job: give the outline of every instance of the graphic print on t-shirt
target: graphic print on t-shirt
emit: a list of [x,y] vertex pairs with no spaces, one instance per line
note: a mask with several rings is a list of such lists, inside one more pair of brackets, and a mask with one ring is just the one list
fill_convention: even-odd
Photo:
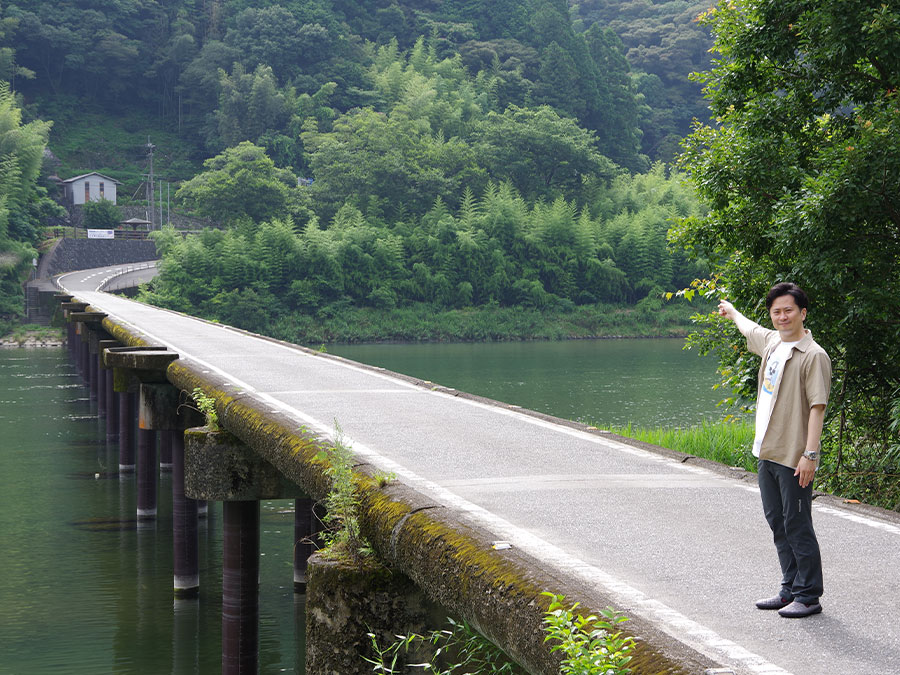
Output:
[[763,393],[771,395],[774,393],[778,378],[781,371],[780,366],[780,359],[778,353],[773,353],[767,363],[766,367],[765,376],[763,380],[762,387]]

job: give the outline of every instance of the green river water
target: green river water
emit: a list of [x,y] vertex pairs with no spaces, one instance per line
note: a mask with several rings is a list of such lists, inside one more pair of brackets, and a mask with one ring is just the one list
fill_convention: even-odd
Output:
[[[158,524],[138,530],[135,521],[135,480],[116,476],[118,448],[105,442],[104,426],[63,349],[0,349],[0,673],[86,673],[220,673],[221,653],[221,511],[211,503],[209,519],[201,523],[201,593],[198,600],[173,602],[171,587],[171,484],[169,473],[161,474]],[[568,418],[618,424],[683,425],[717,417],[714,363],[682,350],[679,340],[604,340],[590,341],[481,344],[335,346],[331,352],[450,386]],[[303,672],[303,597],[294,595],[292,585],[292,502],[264,502],[262,512],[260,607],[261,673]]]

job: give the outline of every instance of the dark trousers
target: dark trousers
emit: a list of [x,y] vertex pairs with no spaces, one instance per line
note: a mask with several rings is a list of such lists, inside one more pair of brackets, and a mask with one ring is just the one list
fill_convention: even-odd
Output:
[[812,483],[801,489],[793,469],[770,461],[760,460],[758,464],[758,482],[765,516],[772,532],[782,572],[782,596],[810,604],[818,601],[823,592],[823,582],[820,550],[813,527],[811,507],[812,499]]

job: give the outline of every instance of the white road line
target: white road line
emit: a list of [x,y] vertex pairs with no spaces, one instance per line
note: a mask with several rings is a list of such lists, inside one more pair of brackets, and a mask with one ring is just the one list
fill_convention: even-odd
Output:
[[328,394],[415,394],[419,392],[402,389],[357,389],[345,388],[343,389],[315,389],[303,390],[281,391],[271,391],[266,393],[273,396],[289,395]]

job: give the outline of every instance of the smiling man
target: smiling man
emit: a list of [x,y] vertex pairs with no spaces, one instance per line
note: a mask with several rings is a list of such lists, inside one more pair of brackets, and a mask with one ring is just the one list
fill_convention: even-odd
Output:
[[822,568],[819,547],[813,527],[811,509],[813,480],[819,460],[819,449],[825,412],[831,385],[831,362],[826,352],[814,341],[811,333],[803,325],[807,315],[808,299],[804,291],[794,283],[778,283],[767,294],[766,305],[775,330],[766,329],[738,312],[730,302],[722,300],[717,308],[720,316],[731,319],[746,338],[749,350],[763,358],[759,372],[755,435],[753,453],[758,459],[758,481],[765,517],[771,528],[782,572],[781,590],[777,595],[756,602],[758,609],[777,610],[782,617],[799,618],[822,612],[819,600],[823,592]]

